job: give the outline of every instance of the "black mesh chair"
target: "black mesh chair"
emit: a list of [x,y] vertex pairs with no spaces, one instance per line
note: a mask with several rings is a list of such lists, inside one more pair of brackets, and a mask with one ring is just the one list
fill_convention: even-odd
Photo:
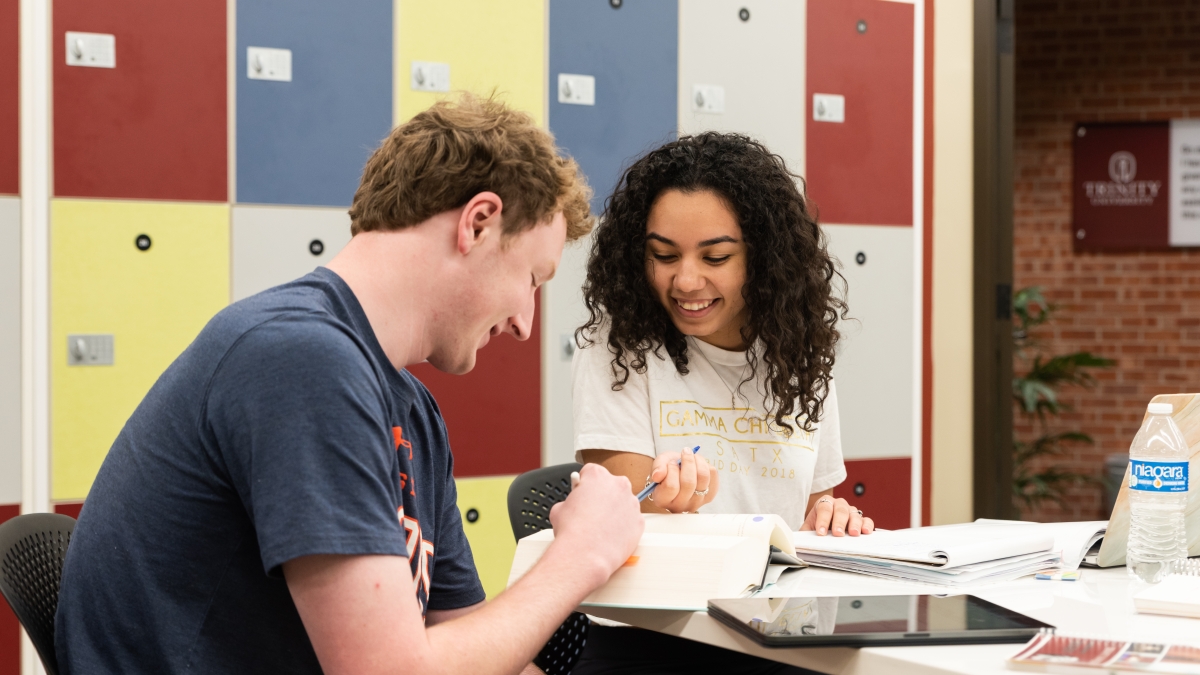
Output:
[[36,513],[18,516],[0,526],[0,591],[29,635],[49,675],[57,675],[57,664],[55,651],[55,619],[61,575],[67,549],[76,521],[68,516],[50,513]]
[[[508,511],[514,536],[517,540],[550,526],[549,513],[552,506],[566,498],[571,489],[570,472],[581,470],[582,464],[570,463],[533,470],[520,475],[511,484],[508,493]],[[582,653],[588,630],[588,618],[583,614],[574,611],[555,632],[533,662],[548,675],[565,675],[569,673]]]

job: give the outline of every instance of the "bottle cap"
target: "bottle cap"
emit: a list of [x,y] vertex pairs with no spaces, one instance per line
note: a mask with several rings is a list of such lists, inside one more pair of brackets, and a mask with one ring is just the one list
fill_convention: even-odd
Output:
[[1171,403],[1161,402],[1151,403],[1148,406],[1148,412],[1151,414],[1162,414],[1169,415],[1173,414],[1173,406]]

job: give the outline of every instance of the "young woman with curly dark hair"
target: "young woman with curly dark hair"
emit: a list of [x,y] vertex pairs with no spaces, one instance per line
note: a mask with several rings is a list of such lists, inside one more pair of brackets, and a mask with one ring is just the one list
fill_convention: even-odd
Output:
[[636,491],[642,487],[655,456],[700,445],[699,457],[683,451],[678,483],[660,485],[646,511],[749,513],[778,513],[794,528],[855,536],[873,531],[873,521],[830,493],[846,476],[841,450],[836,391],[832,377],[838,320],[847,308],[834,287],[840,277],[812,211],[782,159],[745,135],[708,133],[680,138],[647,154],[628,168],[608,202],[590,254],[583,294],[591,317],[576,334],[582,346],[574,356],[574,419],[576,456],[630,478]]
[[[681,138],[647,154],[628,168],[611,197],[595,235],[583,291],[590,318],[578,332],[573,368],[574,447],[580,461],[603,464],[611,473],[628,477],[636,492],[651,481],[665,479],[642,508],[643,512],[776,513],[793,527],[841,536],[871,533],[874,523],[843,500],[832,498],[832,488],[844,480],[836,391],[832,377],[838,321],[847,309],[833,287],[840,278],[815,218],[782,159],[743,135],[706,133]],[[802,671],[776,663],[647,631],[593,624],[574,674],[731,672],[783,674]],[[668,476],[661,465],[650,475],[655,457],[678,454],[682,466]]]

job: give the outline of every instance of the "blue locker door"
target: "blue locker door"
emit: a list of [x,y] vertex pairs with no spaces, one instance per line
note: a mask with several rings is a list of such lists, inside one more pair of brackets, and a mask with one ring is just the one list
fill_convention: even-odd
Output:
[[[549,12],[549,124],[559,143],[580,163],[596,193],[592,208],[597,211],[627,164],[642,153],[674,138],[677,120],[678,26],[678,3],[674,0],[551,0]],[[595,77],[595,106],[558,103],[558,77],[561,72]]]
[[[243,203],[349,206],[366,159],[392,127],[393,12],[391,0],[362,0],[346,3],[332,3],[315,0],[240,0],[237,4],[237,93],[236,200]],[[290,82],[249,79],[247,71],[247,50],[250,46],[292,50],[292,78]]]
[[[640,155],[676,137],[678,73],[678,3],[674,0],[549,0],[549,125],[558,143],[579,162],[595,192],[592,209],[598,213],[624,168]],[[542,289],[543,370],[544,462],[551,464],[573,461],[571,354],[564,350],[575,330],[586,318],[581,291],[589,246],[586,242],[565,248],[556,277]],[[595,77],[595,105],[560,104],[558,79],[562,73]]]

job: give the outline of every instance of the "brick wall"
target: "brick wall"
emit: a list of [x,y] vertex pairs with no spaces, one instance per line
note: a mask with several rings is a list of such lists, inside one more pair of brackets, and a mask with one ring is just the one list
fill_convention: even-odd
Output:
[[[1095,447],[1073,447],[1057,463],[1077,471],[1099,475],[1106,454],[1127,451],[1150,398],[1156,394],[1200,391],[1200,249],[1153,252],[1074,254],[1071,249],[1071,131],[1076,121],[1159,120],[1200,116],[1200,0],[1016,0],[1015,177],[1015,288],[1042,285],[1048,299],[1061,307],[1056,322],[1038,335],[1049,352],[1060,353],[1082,349],[1118,360],[1114,370],[1098,373],[1098,385],[1092,390],[1063,390],[1063,396],[1075,409],[1051,427],[1058,430],[1080,429],[1095,437]],[[1049,520],[1106,519],[1098,486],[1073,488],[1067,510],[1051,505],[1026,516]],[[1016,437],[1031,438],[1039,429],[1018,420]],[[1017,360],[1017,373],[1028,367]]]

